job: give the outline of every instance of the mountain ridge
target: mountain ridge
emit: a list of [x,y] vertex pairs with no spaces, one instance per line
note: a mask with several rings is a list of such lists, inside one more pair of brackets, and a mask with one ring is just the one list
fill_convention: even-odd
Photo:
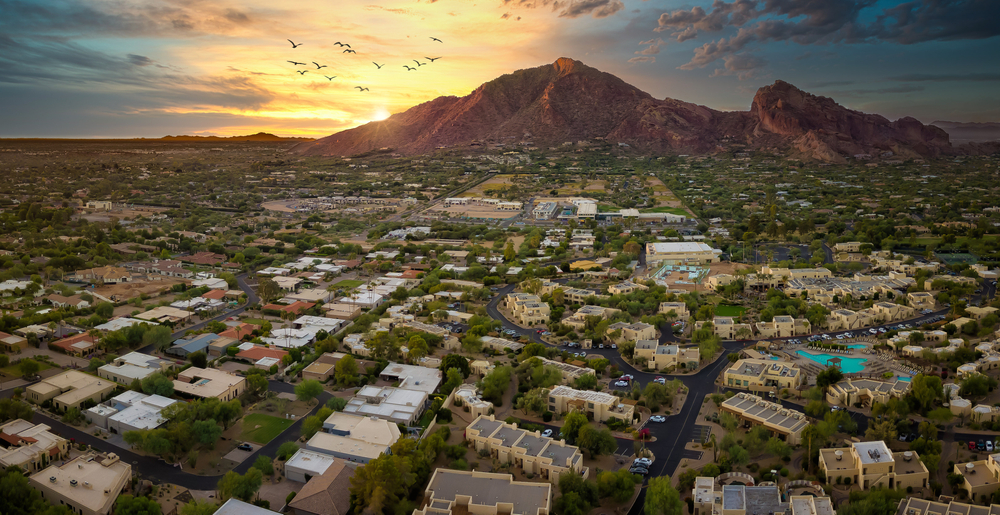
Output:
[[879,115],[850,110],[825,97],[812,95],[781,79],[758,90],[748,111],[722,111],[672,98],[658,99],[613,75],[569,58],[560,58],[551,64],[514,71],[482,84],[465,97],[441,96],[389,117],[293,147],[292,151],[308,155],[345,156],[386,148],[405,155],[422,154],[437,148],[488,142],[530,142],[537,145],[552,145],[599,138],[654,152],[712,153],[738,145],[751,149],[775,149],[789,152],[790,156],[838,163],[853,155],[891,152],[902,157],[928,157],[958,153],[945,130],[906,117],[891,121]]

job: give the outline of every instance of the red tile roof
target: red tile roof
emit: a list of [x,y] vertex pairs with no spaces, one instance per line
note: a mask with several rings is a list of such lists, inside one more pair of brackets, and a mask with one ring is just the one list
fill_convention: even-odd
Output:
[[296,313],[310,309],[316,305],[315,303],[297,301],[289,305],[271,304],[266,305],[261,308],[263,310],[270,310]]
[[202,298],[216,300],[220,300],[224,298],[226,294],[226,290],[217,289],[215,290],[211,290],[201,295]]
[[95,343],[93,338],[86,333],[81,333],[58,341],[52,342],[48,345],[58,347],[67,351],[78,352],[81,350],[71,346],[74,344],[83,341],[91,343]]
[[259,328],[257,325],[248,323],[241,323],[237,325],[217,334],[221,337],[227,337],[239,340],[246,336],[250,335],[252,331]]

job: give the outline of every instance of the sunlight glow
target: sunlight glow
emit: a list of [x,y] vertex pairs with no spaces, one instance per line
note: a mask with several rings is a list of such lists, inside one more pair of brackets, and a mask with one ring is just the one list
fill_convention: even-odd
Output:
[[381,121],[386,119],[390,117],[390,113],[383,107],[379,107],[375,112],[372,118],[373,121]]

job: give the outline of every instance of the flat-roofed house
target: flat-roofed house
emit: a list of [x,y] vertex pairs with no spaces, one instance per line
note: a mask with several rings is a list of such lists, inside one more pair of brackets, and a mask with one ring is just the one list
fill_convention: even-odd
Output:
[[307,475],[314,477],[321,475],[338,461],[333,456],[305,449],[300,449],[284,463],[284,472],[285,476],[288,480],[303,483],[308,482]]
[[882,440],[875,441],[853,442],[849,448],[844,449],[830,448],[820,450],[820,468],[825,474],[828,481],[839,481],[843,478],[850,478],[852,483],[858,485],[864,490],[879,487],[894,489],[905,489],[909,487],[916,489],[928,487],[929,473],[915,451],[892,452]]
[[848,378],[827,388],[826,398],[828,403],[845,407],[859,403],[865,406],[872,406],[876,403],[885,403],[894,398],[903,398],[910,390],[910,381],[885,381],[870,379]]
[[581,474],[585,479],[589,474],[589,468],[583,465],[583,455],[578,447],[566,444],[565,441],[542,436],[539,431],[529,431],[520,428],[515,424],[498,421],[491,415],[477,417],[466,429],[466,437],[473,445],[478,452],[488,452],[491,457],[502,463],[512,463],[521,468],[523,472],[535,474],[549,481],[557,481],[560,474],[567,471],[571,471]]
[[918,309],[933,309],[935,306],[935,299],[933,295],[927,292],[912,292],[907,294],[907,299],[908,297],[911,306]]
[[962,476],[962,486],[966,491],[971,499],[981,498],[985,496],[989,497],[1000,488],[1000,453],[994,453],[989,455],[983,460],[954,464],[953,473]]
[[60,349],[67,354],[73,356],[82,356],[87,355],[97,350],[97,345],[95,339],[87,333],[80,333],[73,336],[49,343],[49,346],[55,347]]
[[796,389],[803,384],[803,374],[795,363],[762,359],[751,359],[741,359],[725,370],[723,378],[724,385],[731,388],[747,389],[753,391],[773,391],[787,388]]
[[99,368],[97,372],[98,376],[125,385],[131,385],[133,381],[142,379],[156,372],[161,372],[173,366],[173,362],[137,352],[130,352]]
[[155,429],[167,421],[160,414],[163,409],[180,401],[157,395],[148,395],[140,392],[128,391],[112,399],[108,402],[117,411],[106,418],[106,427],[111,433],[122,434],[128,431],[146,430]]
[[203,369],[195,367],[191,367],[179,373],[178,378],[173,381],[176,395],[194,398],[216,398],[222,401],[229,401],[238,397],[246,390],[246,382],[245,378],[215,369]]
[[413,515],[458,515],[467,513],[481,515],[547,515],[551,514],[552,486],[548,483],[539,483],[514,481],[513,476],[509,474],[472,471],[460,471],[437,468],[425,491],[423,506],[413,511]]
[[25,397],[29,401],[40,405],[50,399],[58,410],[67,410],[74,407],[79,409],[84,402],[89,400],[98,403],[106,399],[118,385],[114,382],[77,371],[69,371],[44,379],[27,387]]
[[50,427],[43,424],[36,425],[30,422],[20,419],[15,419],[0,425],[0,466],[5,467],[18,466],[28,474],[33,473],[43,468],[50,462],[67,458],[69,454],[69,444],[67,440],[49,431]]
[[418,419],[428,405],[428,394],[423,391],[389,387],[381,387],[368,385],[361,388],[345,407],[343,412],[364,416],[371,416],[410,426]]
[[54,464],[32,475],[29,480],[29,484],[41,493],[43,498],[54,506],[66,505],[75,513],[81,515],[109,515],[120,493],[127,490],[132,478],[131,466],[113,453],[104,454],[88,453],[58,466]]
[[686,320],[690,317],[690,313],[685,302],[662,302],[659,306],[658,313],[665,315],[673,311],[676,316],[676,319],[682,321]]
[[401,433],[396,423],[390,420],[375,417],[354,415],[346,412],[335,412],[324,421],[322,431],[316,433],[305,445],[308,450],[325,454],[353,463],[366,463],[389,451],[391,447],[399,438]]
[[17,335],[13,335],[2,332],[0,332],[0,348],[8,353],[16,353],[28,347],[29,345],[28,340],[25,338]]
[[700,350],[696,347],[683,348],[674,344],[662,345],[656,340],[638,340],[634,352],[635,357],[645,359],[647,368],[659,371],[681,366],[685,368],[697,368],[700,358]]

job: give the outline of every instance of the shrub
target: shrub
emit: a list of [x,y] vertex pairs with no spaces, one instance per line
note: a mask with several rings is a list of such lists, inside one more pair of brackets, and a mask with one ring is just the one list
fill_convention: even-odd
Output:
[[468,470],[468,463],[463,459],[458,459],[450,462],[450,468],[458,470]]
[[551,421],[553,417],[553,413],[550,411],[546,410],[543,414],[542,418],[544,422],[549,422]]
[[852,480],[851,481],[851,477],[845,477],[844,480],[844,484],[846,485],[850,485]]
[[285,504],[286,503],[287,504],[291,502],[291,500],[293,500],[296,495],[297,492],[293,491],[286,496]]

